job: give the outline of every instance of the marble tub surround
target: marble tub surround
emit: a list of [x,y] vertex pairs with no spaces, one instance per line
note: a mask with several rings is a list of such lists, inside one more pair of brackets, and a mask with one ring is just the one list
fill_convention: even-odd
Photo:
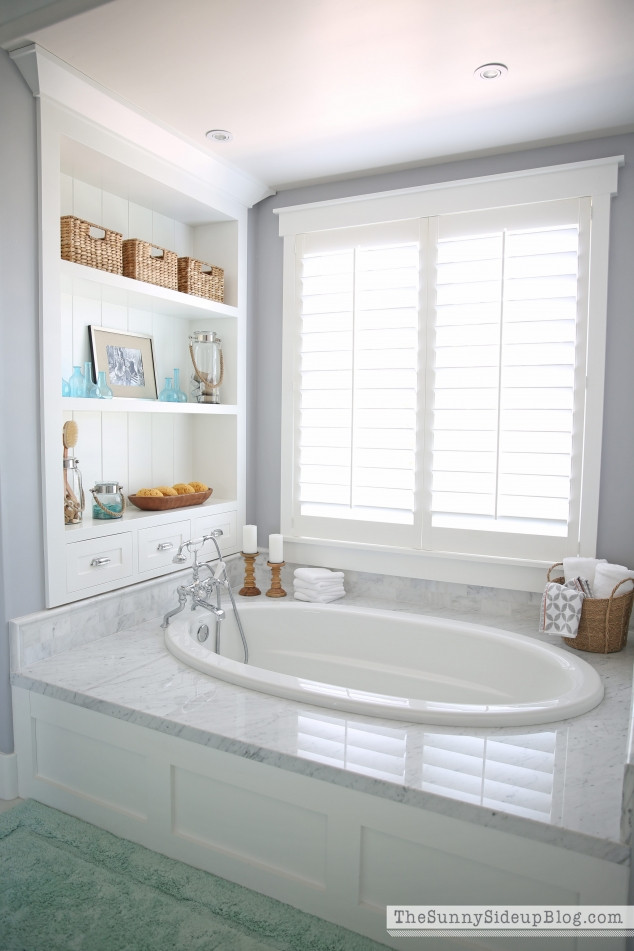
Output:
[[[12,670],[16,669],[142,623],[145,619],[158,617],[178,604],[176,586],[191,581],[191,569],[184,569],[163,577],[14,620],[10,624]],[[522,626],[512,629],[532,634],[537,631],[541,594],[388,576],[345,570],[344,575],[346,593],[345,602],[389,609],[459,617],[479,623],[501,626],[500,618],[511,618]],[[225,558],[228,577],[236,598],[244,580],[244,563],[240,554]],[[255,567],[256,585],[264,595],[270,583],[270,570],[267,565],[268,551],[258,552]],[[292,592],[295,563],[286,563],[281,570],[281,583],[285,590]],[[21,631],[18,639],[16,624]]]
[[[583,655],[604,678],[605,699],[594,711],[573,719],[539,727],[471,729],[427,726],[340,713],[268,696],[210,678],[180,663],[165,650],[159,621],[175,596],[174,577],[135,594],[162,602],[154,618],[124,626],[125,610],[113,611],[119,627],[108,634],[58,650],[64,642],[51,627],[50,612],[13,622],[16,651],[14,685],[193,742],[364,792],[624,864],[629,861],[629,808],[622,810],[624,768],[627,760],[633,647],[614,655]],[[407,604],[407,610],[460,618],[536,636],[538,604],[530,618],[526,601],[513,616],[484,611],[494,599],[482,597],[474,618],[475,597],[464,611],[446,601],[444,608]],[[23,630],[32,649],[37,623],[55,642],[55,651],[43,644],[43,657],[28,663],[21,645]],[[100,615],[102,597],[90,605],[68,607],[69,631]],[[361,603],[364,578],[345,600]],[[405,601],[388,602],[380,606],[404,608]],[[353,572],[346,572],[346,583],[354,588]],[[242,571],[240,562],[229,570]]]
[[191,572],[179,572],[166,578],[162,578],[47,610],[10,621],[11,669],[15,670],[56,654],[93,642],[122,630],[128,630],[148,619],[163,613],[172,600],[176,603],[176,586],[191,577]]

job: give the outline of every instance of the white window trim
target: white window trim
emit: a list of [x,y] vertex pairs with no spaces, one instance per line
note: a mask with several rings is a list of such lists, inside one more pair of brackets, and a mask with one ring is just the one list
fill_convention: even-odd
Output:
[[[609,245],[609,217],[612,196],[617,192],[618,168],[624,164],[623,155],[596,160],[438,184],[276,209],[284,245],[282,392],[289,393],[296,384],[293,375],[295,359],[295,303],[297,296],[295,265],[295,235],[312,231],[520,204],[585,196],[592,198],[592,245],[586,390],[586,443],[582,472],[583,492],[579,554],[595,555],[597,537],[605,365]],[[391,575],[532,591],[543,590],[546,562],[485,556],[416,551],[378,545],[305,538],[294,536],[290,503],[293,497],[293,399],[282,399],[281,530],[284,536],[287,560]]]

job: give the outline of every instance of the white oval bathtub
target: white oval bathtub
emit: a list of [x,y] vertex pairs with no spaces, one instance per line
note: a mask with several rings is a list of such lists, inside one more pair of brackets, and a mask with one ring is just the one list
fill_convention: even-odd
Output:
[[[221,657],[213,652],[214,619],[208,612],[187,610],[173,618],[164,633],[167,649],[183,662],[210,676],[264,693],[349,712],[433,724],[476,726],[532,725],[560,720],[586,712],[601,702],[604,687],[596,671],[580,657],[531,637],[474,624],[413,614],[334,604],[240,602],[238,606],[249,649],[249,663],[245,666],[238,630],[229,604],[221,632]],[[201,645],[196,636],[201,624],[209,625],[210,638]]]

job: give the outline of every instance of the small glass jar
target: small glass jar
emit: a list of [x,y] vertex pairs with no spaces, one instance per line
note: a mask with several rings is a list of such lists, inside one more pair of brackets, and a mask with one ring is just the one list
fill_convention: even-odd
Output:
[[92,518],[99,519],[121,518],[125,510],[125,498],[123,494],[122,486],[117,482],[104,482],[96,483],[92,490],[93,499]]

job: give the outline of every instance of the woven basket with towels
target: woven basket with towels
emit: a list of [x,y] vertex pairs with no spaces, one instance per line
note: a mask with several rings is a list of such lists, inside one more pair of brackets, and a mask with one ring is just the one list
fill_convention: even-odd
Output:
[[[625,577],[614,585],[608,597],[584,597],[577,634],[575,638],[563,637],[564,642],[575,649],[598,653],[607,653],[620,651],[626,646],[628,629],[634,598],[634,586],[630,577]],[[547,574],[547,581],[564,584],[565,576],[550,577],[556,569],[562,569],[564,563],[560,562],[551,566]],[[630,590],[619,593],[623,585],[627,585]]]

